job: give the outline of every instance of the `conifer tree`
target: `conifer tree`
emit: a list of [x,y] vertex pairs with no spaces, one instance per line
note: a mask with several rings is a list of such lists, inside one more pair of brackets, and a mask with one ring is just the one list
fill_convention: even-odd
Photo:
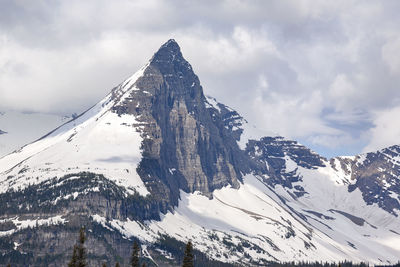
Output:
[[77,266],[75,267],[85,267],[87,266],[86,259],[86,248],[84,247],[84,243],[86,240],[84,229],[84,227],[83,226],[80,230],[79,240],[78,251],[78,259]]
[[71,259],[68,265],[68,267],[75,267],[77,266],[78,258],[77,252],[78,248],[77,245],[74,245],[73,252]]
[[120,266],[119,262],[116,262],[115,267],[120,267]]
[[107,267],[107,265],[108,264],[104,263],[103,262],[102,267]]
[[144,263],[143,262],[142,267],[146,267],[146,264]]
[[182,267],[194,267],[194,261],[193,250],[193,246],[191,241],[187,241],[189,242],[187,243],[184,255],[183,263]]
[[68,265],[68,267],[85,267],[87,266],[86,259],[86,250],[84,246],[84,243],[86,239],[84,231],[84,230],[83,226],[80,230],[78,242],[78,245],[74,245],[73,253],[70,261]]
[[131,257],[131,266],[134,267],[139,267],[140,249],[139,245],[137,241],[135,241],[133,245],[133,249]]

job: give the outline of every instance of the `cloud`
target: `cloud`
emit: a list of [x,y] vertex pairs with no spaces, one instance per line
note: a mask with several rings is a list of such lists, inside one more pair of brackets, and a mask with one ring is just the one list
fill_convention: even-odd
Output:
[[336,104],[337,109],[342,110],[348,108],[346,107],[352,106],[352,103],[350,103],[351,99],[355,99],[356,89],[354,86],[349,80],[345,74],[340,74],[336,76],[336,77],[330,88],[328,93],[330,98],[333,99]]
[[391,73],[391,74],[395,75],[399,75],[400,73],[400,57],[398,53],[400,49],[400,37],[396,39],[391,41],[390,41],[383,45],[382,50],[382,56],[383,60],[387,65],[388,66]]
[[388,109],[378,112],[374,115],[374,126],[366,132],[370,140],[369,144],[364,148],[363,152],[370,152],[400,143],[400,128],[397,122],[400,115],[400,106]]
[[[299,140],[330,156],[342,153],[357,153],[366,148],[378,147],[374,139],[383,123],[382,116],[399,107],[400,59],[396,52],[400,47],[398,28],[400,18],[396,12],[400,7],[400,2],[392,0],[382,2],[354,0],[322,1],[301,0],[297,1],[178,1],[144,0],[134,1],[122,0],[54,1],[44,0],[39,2],[1,1],[0,9],[0,110],[13,109],[55,113],[67,113],[80,112],[100,100],[113,87],[145,64],[162,43],[174,37],[181,46],[183,53],[199,76],[206,93],[231,106],[265,130]],[[389,133],[383,136],[386,144],[397,141]],[[396,130],[394,125],[390,130],[396,137]]]

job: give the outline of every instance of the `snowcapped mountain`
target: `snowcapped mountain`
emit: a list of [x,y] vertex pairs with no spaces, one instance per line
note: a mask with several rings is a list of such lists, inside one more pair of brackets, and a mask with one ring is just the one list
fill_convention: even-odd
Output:
[[40,113],[27,113],[15,111],[9,111],[5,112],[0,112],[0,158],[14,151],[19,149],[23,146],[38,139],[56,127],[65,122],[72,119],[71,117]]
[[204,96],[200,82],[174,40],[168,40],[144,67],[116,87],[100,102],[73,120],[62,125],[37,141],[0,159],[0,239],[2,243],[0,264],[17,258],[36,265],[54,265],[67,262],[79,227],[85,224],[88,235],[88,248],[92,264],[96,265],[102,260],[129,259],[131,240],[137,238],[141,240],[143,252],[149,263],[161,266],[178,266],[182,256],[178,248],[190,239],[208,266],[221,262],[248,265],[265,265],[272,261],[313,260],[333,261],[346,260],[385,264],[398,262],[400,253],[399,182],[400,147],[396,146],[372,153],[351,157],[340,157],[328,160],[296,142],[280,137],[266,137],[235,111],[211,97]]

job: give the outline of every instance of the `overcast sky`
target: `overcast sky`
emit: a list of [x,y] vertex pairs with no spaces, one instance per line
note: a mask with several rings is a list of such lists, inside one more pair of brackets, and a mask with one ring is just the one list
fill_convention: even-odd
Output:
[[203,86],[205,93],[234,108],[265,131],[297,140],[326,156],[357,154],[400,143],[400,1],[337,0],[249,1],[177,1],[154,0],[134,1],[122,0],[16,1],[0,0],[0,110],[18,110],[64,114],[79,113],[103,98],[111,89],[146,63],[161,44],[172,37],[179,43],[185,58],[191,63]]

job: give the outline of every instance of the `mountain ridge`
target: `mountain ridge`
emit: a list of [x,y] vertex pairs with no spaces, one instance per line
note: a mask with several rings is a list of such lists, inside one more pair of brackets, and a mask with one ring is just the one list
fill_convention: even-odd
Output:
[[[98,243],[98,247],[88,246],[92,264],[97,264],[102,257],[113,263],[117,257],[129,258],[130,240],[138,238],[144,244],[147,258],[158,264],[179,265],[176,252],[171,259],[159,252],[161,242],[166,236],[183,243],[192,238],[194,246],[214,260],[247,265],[265,265],[272,261],[310,260],[337,261],[346,259],[357,262],[386,263],[397,263],[400,247],[394,244],[399,240],[400,222],[398,218],[399,202],[400,149],[396,146],[378,152],[352,157],[338,157],[328,160],[297,142],[280,137],[264,137],[234,110],[204,95],[199,79],[183,56],[177,43],[171,39],[164,44],[143,68],[114,88],[105,98],[82,114],[17,152],[0,159],[0,197],[3,203],[0,215],[0,239],[5,244],[0,261],[5,263],[15,253],[32,255],[27,261],[38,264],[38,259],[46,259],[51,266],[66,262],[75,237],[75,230],[84,224],[90,232],[89,236],[90,244]],[[30,227],[50,238],[30,239]],[[40,251],[41,246],[59,256],[58,260],[48,257]],[[172,247],[165,246],[162,250],[172,254]],[[62,235],[65,246],[58,245]],[[21,244],[12,250],[14,242]]]

